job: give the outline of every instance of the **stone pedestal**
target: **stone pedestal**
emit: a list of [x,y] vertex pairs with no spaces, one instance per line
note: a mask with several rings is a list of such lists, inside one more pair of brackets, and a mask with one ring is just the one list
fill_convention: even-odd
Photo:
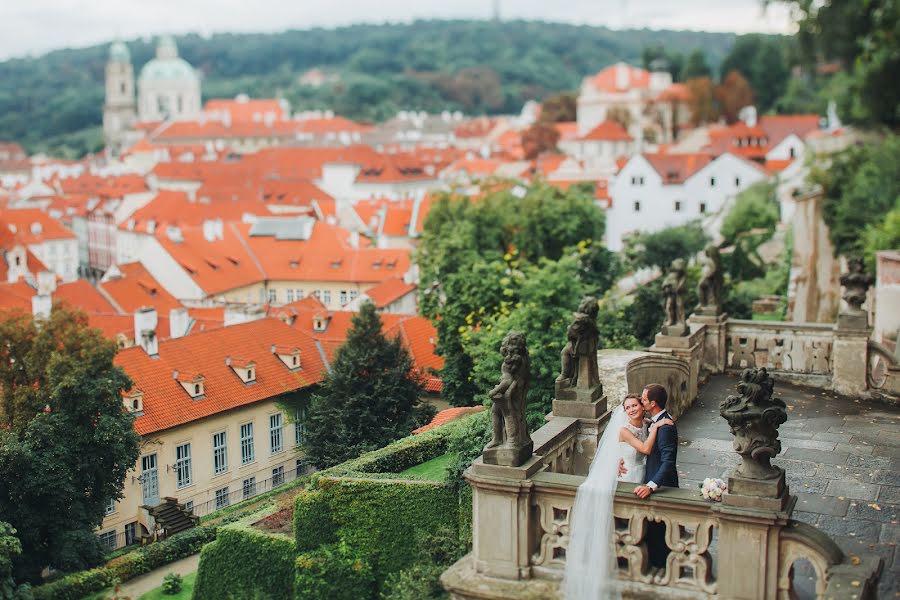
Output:
[[727,359],[727,346],[726,335],[728,314],[724,313],[711,315],[702,312],[693,314],[687,319],[692,334],[698,332],[701,328],[705,328],[705,335],[703,339],[702,367],[711,374],[719,374],[724,372]]
[[669,354],[684,360],[689,365],[690,375],[687,384],[687,389],[681,390],[668,390],[670,398],[683,396],[680,406],[667,407],[670,413],[676,418],[685,412],[697,397],[700,369],[706,332],[704,326],[686,336],[672,336],[661,333],[656,335],[655,342],[647,351],[654,353]]
[[[832,354],[832,383],[834,391],[843,395],[855,396],[865,392],[867,388],[867,365],[869,332],[866,324],[865,313],[860,320],[858,315],[840,314],[834,332],[834,340]],[[856,325],[851,328],[847,325]]]
[[528,478],[535,474],[542,466],[540,457],[534,456],[518,468],[484,464],[481,458],[477,458],[465,475],[473,490],[473,541],[472,556],[475,569],[478,573],[492,577],[516,580],[530,578],[528,543],[529,505],[533,484]]
[[515,447],[500,446],[483,450],[483,460],[485,464],[505,466],[523,465],[533,453],[533,444],[530,440],[527,444]]
[[769,480],[750,479],[732,475],[728,476],[728,491],[723,497],[723,505],[737,507],[781,511],[785,509],[790,498],[788,487],[785,482],[785,471],[781,468],[779,477]]
[[582,419],[599,419],[607,410],[607,396],[601,395],[600,397],[586,401],[563,399],[554,399],[552,403],[552,412],[555,417],[568,417]]

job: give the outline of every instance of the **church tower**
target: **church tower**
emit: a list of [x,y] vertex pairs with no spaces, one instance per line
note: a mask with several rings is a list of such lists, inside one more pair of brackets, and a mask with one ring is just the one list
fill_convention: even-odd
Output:
[[116,40],[111,46],[105,73],[105,100],[103,116],[103,124],[104,134],[107,151],[114,156],[118,156],[123,149],[129,128],[133,125],[136,118],[136,111],[133,68],[130,59],[130,54],[125,43]]

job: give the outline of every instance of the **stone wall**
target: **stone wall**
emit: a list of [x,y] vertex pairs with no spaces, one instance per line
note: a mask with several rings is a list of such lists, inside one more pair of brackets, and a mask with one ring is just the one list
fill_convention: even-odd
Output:
[[789,306],[792,321],[799,323],[813,322],[828,323],[833,322],[839,306],[840,280],[839,262],[834,257],[834,249],[830,241],[829,230],[822,216],[822,193],[818,191],[796,197],[796,207],[793,218],[793,244],[792,271],[797,274],[793,281],[795,291],[793,301]]

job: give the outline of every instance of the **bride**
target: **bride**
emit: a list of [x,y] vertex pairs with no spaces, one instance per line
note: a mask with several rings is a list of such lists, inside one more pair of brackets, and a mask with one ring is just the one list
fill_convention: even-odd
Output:
[[[630,394],[625,397],[622,405],[614,409],[600,442],[587,478],[579,487],[570,518],[570,538],[566,555],[566,567],[563,587],[565,600],[592,600],[621,598],[614,583],[617,567],[614,536],[613,502],[618,480],[643,484],[646,457],[654,445],[658,426],[674,424],[670,419],[663,419],[647,427],[639,395]],[[624,473],[619,476],[620,466],[624,468]]]

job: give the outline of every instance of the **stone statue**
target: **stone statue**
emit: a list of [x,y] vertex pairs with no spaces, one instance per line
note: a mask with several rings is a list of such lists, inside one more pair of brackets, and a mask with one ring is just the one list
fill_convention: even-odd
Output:
[[501,368],[501,381],[488,394],[493,403],[492,412],[492,438],[484,450],[483,459],[484,463],[508,466],[519,466],[531,456],[533,446],[527,427],[525,416],[528,389],[530,384],[530,369],[525,334],[511,330],[505,337],[501,346],[503,361]]
[[556,399],[591,401],[602,395],[602,387],[600,383],[597,362],[597,354],[599,342],[599,333],[596,320],[599,310],[597,299],[593,297],[584,297],[581,302],[567,331],[567,342],[561,353],[561,372],[556,381]]
[[723,285],[723,278],[720,253],[718,247],[711,243],[706,246],[704,253],[706,257],[703,266],[702,274],[697,288],[699,301],[694,313],[701,315],[708,315],[715,316],[720,314],[722,309],[721,301]]
[[873,277],[864,271],[864,264],[862,258],[858,256],[853,256],[848,259],[848,272],[844,274],[840,277],[840,282],[845,288],[843,298],[847,303],[850,313],[857,314],[863,313],[862,305],[866,299],[868,289],[874,281]]
[[786,405],[780,398],[773,398],[774,381],[764,368],[743,370],[737,388],[738,394],[729,396],[720,404],[720,415],[728,422],[735,437],[734,444],[735,451],[742,457],[742,461],[733,471],[733,475],[747,479],[766,480],[777,479],[783,474],[783,470],[770,464],[771,459],[781,452],[781,445],[778,435],[778,427],[787,421]]
[[670,269],[663,282],[664,305],[666,317],[662,329],[663,335],[674,336],[684,336],[690,334],[686,322],[684,297],[686,280],[686,262],[682,259],[675,259],[671,264]]

